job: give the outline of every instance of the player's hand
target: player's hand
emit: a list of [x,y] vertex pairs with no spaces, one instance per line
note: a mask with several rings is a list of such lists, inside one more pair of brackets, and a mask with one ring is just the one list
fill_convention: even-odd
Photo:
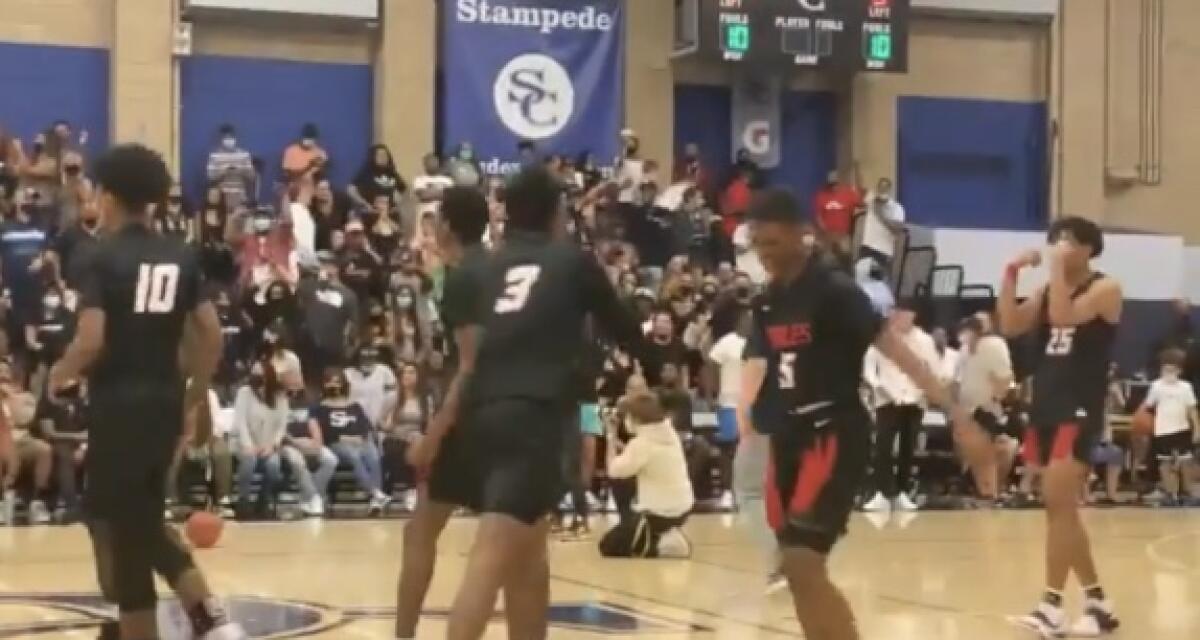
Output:
[[1018,269],[1022,269],[1028,267],[1036,267],[1040,265],[1042,260],[1042,251],[1039,249],[1031,249],[1023,252],[1009,263]]
[[406,456],[407,461],[416,471],[419,477],[427,476],[437,455],[440,448],[440,441],[436,438],[425,435],[418,439],[407,449]]
[[69,382],[72,382],[57,362],[51,369],[48,375],[47,383],[51,396],[55,397],[64,389],[69,386]]

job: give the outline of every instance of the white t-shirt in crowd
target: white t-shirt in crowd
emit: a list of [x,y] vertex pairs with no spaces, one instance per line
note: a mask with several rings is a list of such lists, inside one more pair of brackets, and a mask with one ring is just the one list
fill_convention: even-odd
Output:
[[1011,379],[1013,374],[1010,354],[1007,343],[1001,336],[988,335],[980,338],[973,351],[965,348],[960,354],[956,375],[959,386],[959,399],[968,409],[983,408],[998,414],[1000,410],[1000,404],[996,392],[996,380]]
[[[449,176],[438,174],[440,175],[420,175],[415,178],[413,184],[413,188],[416,193],[426,189],[433,188],[444,190],[454,186],[453,180]],[[432,201],[428,202],[418,202],[418,220],[428,212],[434,212],[438,211],[440,205],[440,201]]]
[[906,216],[905,211],[902,205],[894,199],[890,199],[881,205],[876,203],[873,195],[868,194],[867,203],[867,210],[864,220],[864,226],[861,244],[889,257],[894,255],[895,251],[896,239],[892,231],[877,218],[876,211],[882,214],[884,218],[893,222],[904,223]]
[[300,256],[315,256],[315,241],[316,227],[308,207],[300,203],[292,203],[289,208],[289,215],[292,227],[296,250]]
[[949,347],[945,347],[939,358],[940,366],[937,371],[938,378],[944,383],[952,382],[956,380],[959,367],[960,354],[959,351]]
[[730,332],[718,340],[713,346],[708,354],[710,359],[719,366],[719,401],[722,407],[736,407],[741,393],[741,371],[744,351],[747,340],[735,332]]
[[1155,421],[1154,434],[1158,436],[1169,435],[1190,429],[1188,414],[1189,410],[1198,404],[1192,385],[1186,381],[1177,379],[1169,381],[1161,378],[1152,383],[1145,402],[1147,406],[1155,408]]
[[743,223],[736,228],[732,239],[735,249],[737,270],[747,274],[755,284],[762,284],[766,282],[766,273],[757,255],[752,248],[749,225]]
[[617,174],[617,185],[624,185],[628,182],[630,186],[622,188],[619,194],[618,201],[625,204],[639,204],[641,194],[640,190],[644,177],[644,170],[643,161],[639,159],[627,158],[621,161]]

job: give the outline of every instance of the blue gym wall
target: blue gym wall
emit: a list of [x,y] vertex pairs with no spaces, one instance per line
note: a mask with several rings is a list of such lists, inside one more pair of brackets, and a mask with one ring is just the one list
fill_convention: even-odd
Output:
[[231,122],[238,130],[240,144],[265,163],[262,198],[274,202],[274,185],[280,181],[283,150],[298,138],[303,123],[314,122],[320,130],[320,142],[331,156],[329,171],[336,190],[347,184],[358,170],[372,141],[373,105],[373,73],[370,65],[300,62],[207,55],[184,58],[181,70],[182,95],[181,142],[182,180],[188,193],[195,199],[204,190],[206,157],[217,142],[217,130],[222,123]]
[[[832,93],[816,92],[783,91],[781,113],[782,156],[780,165],[766,173],[768,182],[773,185],[790,187],[807,202],[824,181],[826,175],[836,164],[836,146],[835,97]],[[715,174],[719,185],[723,185],[732,162],[733,145],[731,127],[731,93],[728,87],[701,85],[677,85],[674,92],[675,154],[679,158],[686,143],[698,143],[706,166]]]
[[915,97],[900,97],[898,104],[898,183],[900,199],[911,222],[933,226],[998,229],[1043,229],[1047,219],[1048,172],[1047,167],[1047,116],[1045,103]]
[[77,132],[86,130],[90,133],[87,149],[90,158],[108,146],[109,132],[109,55],[107,50],[97,48],[0,43],[0,124],[21,139],[27,152],[31,149],[33,137],[59,119],[69,120]]

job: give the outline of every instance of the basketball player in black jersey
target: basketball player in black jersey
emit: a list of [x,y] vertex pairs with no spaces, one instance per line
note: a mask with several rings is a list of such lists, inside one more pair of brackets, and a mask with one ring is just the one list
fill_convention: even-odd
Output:
[[859,395],[864,353],[872,344],[891,360],[925,392],[928,400],[949,412],[959,445],[980,455],[990,446],[988,437],[961,407],[951,407],[948,394],[935,375],[875,313],[868,298],[849,275],[817,256],[803,240],[805,226],[798,201],[786,191],[770,190],[758,196],[749,211],[753,245],[771,281],[754,306],[754,328],[746,345],[739,416],[743,434],[751,428],[769,435],[771,453],[765,485],[768,518],[781,548],[782,564],[805,637],[823,640],[851,640],[859,638],[849,603],[827,575],[826,558],[844,531],[857,493],[865,475],[870,454],[871,420]]
[[465,425],[481,471],[480,522],[467,569],[450,617],[447,637],[451,640],[475,640],[482,635],[494,609],[499,589],[506,588],[506,609],[518,598],[520,607],[539,607],[539,627],[514,638],[544,638],[549,579],[545,570],[548,517],[564,490],[562,457],[566,429],[578,408],[574,401],[574,370],[583,353],[584,317],[591,312],[597,328],[634,355],[645,354],[644,340],[636,319],[624,309],[598,261],[569,241],[550,237],[564,225],[561,188],[556,178],[540,167],[521,171],[506,187],[507,224],[504,243],[488,260],[483,287],[483,328],[470,389],[470,418]]
[[[1043,251],[1032,250],[1021,255],[1006,268],[998,306],[1001,331],[1009,337],[1036,332],[1039,359],[1033,375],[1033,393],[1026,449],[1039,457],[1047,519],[1046,593],[1033,612],[1014,621],[1047,637],[1060,637],[1066,633],[1095,636],[1114,630],[1119,624],[1100,584],[1087,533],[1078,512],[1078,498],[1090,471],[1090,454],[1104,432],[1104,406],[1107,389],[1107,373],[1123,303],[1121,287],[1116,280],[1092,269],[1091,260],[1103,251],[1103,234],[1093,222],[1075,216],[1056,220],[1048,234],[1049,283],[1023,302],[1016,302],[1017,282],[1020,269],[1040,264]],[[1073,625],[1068,625],[1062,606],[1064,589],[1070,572],[1074,572],[1085,593],[1084,615]]]
[[489,221],[488,202],[476,188],[453,187],[443,194],[438,242],[448,269],[444,287],[441,316],[449,339],[449,383],[445,402],[427,426],[426,433],[409,451],[409,459],[422,479],[417,509],[405,528],[402,566],[397,596],[396,639],[414,639],[423,603],[434,570],[438,538],[455,509],[460,506],[478,508],[479,486],[472,473],[474,466],[465,456],[463,429],[455,427],[466,384],[473,369],[480,320],[477,311],[481,306],[479,286],[481,265],[487,256],[480,242]]
[[[81,310],[75,339],[50,373],[50,389],[55,393],[87,374],[92,414],[86,470],[85,507],[102,593],[119,607],[119,639],[146,640],[157,638],[155,572],[176,591],[191,621],[195,637],[209,640],[246,638],[240,627],[228,621],[180,538],[163,520],[166,476],[183,431],[184,412],[207,401],[208,386],[221,354],[221,330],[215,307],[203,297],[201,272],[195,253],[179,239],[161,236],[151,231],[150,205],[165,200],[171,181],[166,165],[156,153],[137,144],[115,147],[95,163],[98,198],[107,234],[98,244],[80,287]],[[179,355],[186,335],[189,384],[186,388]]]

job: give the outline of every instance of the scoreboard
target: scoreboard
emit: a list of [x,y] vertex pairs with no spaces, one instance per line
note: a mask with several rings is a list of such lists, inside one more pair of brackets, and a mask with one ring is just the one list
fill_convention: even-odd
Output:
[[907,68],[910,0],[700,0],[699,23],[699,52],[702,57],[763,68],[805,67],[846,71],[905,72]]

